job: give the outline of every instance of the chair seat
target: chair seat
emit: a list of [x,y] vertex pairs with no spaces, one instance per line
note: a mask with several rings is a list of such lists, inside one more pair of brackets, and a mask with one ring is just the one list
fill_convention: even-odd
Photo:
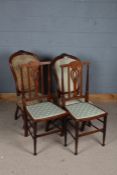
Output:
[[66,109],[70,112],[73,117],[78,120],[82,119],[89,118],[105,114],[105,111],[104,111],[97,107],[92,104],[85,102],[78,102],[80,103],[75,103],[70,105],[66,105]]
[[54,104],[50,102],[43,102],[41,103],[40,103],[32,105],[26,106],[27,110],[32,117],[32,118],[36,120],[37,119],[41,119],[53,117],[55,116],[56,117],[57,115],[66,114],[66,111],[60,108]]
[[[17,96],[17,102],[16,102],[18,106],[22,109],[23,109],[22,97],[21,96]],[[25,103],[28,105],[32,105],[35,104],[39,102],[39,100],[33,100]]]
[[[71,105],[76,103],[85,102],[85,99],[83,98],[79,98],[81,99],[77,99],[65,101],[65,105]],[[59,105],[62,105],[62,100],[63,99],[59,98]],[[92,104],[94,102],[90,101],[88,102]]]

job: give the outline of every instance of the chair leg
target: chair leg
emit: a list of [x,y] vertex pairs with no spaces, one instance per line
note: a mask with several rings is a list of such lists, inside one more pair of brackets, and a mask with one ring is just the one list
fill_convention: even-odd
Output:
[[18,118],[19,106],[18,105],[16,107],[15,116],[14,117],[16,121]]
[[87,122],[86,121],[82,122],[82,124],[80,130],[80,131],[84,131],[85,129],[86,123],[90,128],[91,126],[91,121]]
[[86,123],[86,121],[82,122],[82,124],[80,130],[80,131],[84,131]]
[[34,122],[33,127],[34,137],[33,135],[34,148],[34,155],[37,155],[37,124],[38,123]]
[[28,135],[28,123],[27,114],[24,112],[22,112],[23,119],[24,123],[23,126],[24,132],[24,136],[27,137]]
[[91,127],[91,121],[88,121],[87,125],[90,127]]
[[51,123],[51,120],[47,121],[45,130],[46,132],[49,131],[49,127]]
[[78,148],[79,134],[79,122],[76,122],[75,125],[75,153],[73,154],[77,155],[78,153]]
[[63,120],[63,128],[64,140],[64,146],[67,146],[67,119],[65,117]]
[[65,119],[63,119],[65,118],[61,119],[61,128],[62,126],[60,134],[61,137],[65,136]]
[[104,118],[103,129],[103,141],[102,146],[105,146],[105,141],[106,135],[106,131],[107,119],[107,114]]

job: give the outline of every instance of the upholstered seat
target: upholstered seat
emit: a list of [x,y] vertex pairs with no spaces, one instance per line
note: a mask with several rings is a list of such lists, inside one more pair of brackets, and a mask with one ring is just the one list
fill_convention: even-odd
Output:
[[[76,99],[65,101],[65,106],[68,105],[75,104],[76,103],[85,102],[85,98],[78,98],[80,99]],[[63,105],[62,100],[62,98],[59,98],[57,99],[60,106],[62,106]],[[67,93],[66,95],[65,93],[64,98],[66,98],[67,100],[68,96]],[[93,102],[89,100],[88,102],[92,104],[93,104]],[[73,96],[72,94],[71,98]]]
[[66,108],[70,113],[76,120],[85,119],[90,117],[91,118],[95,116],[99,116],[100,115],[105,114],[105,112],[97,107],[89,103],[83,102],[78,102],[80,103],[75,103],[70,105],[66,105]]
[[55,119],[56,117],[57,116],[65,113],[65,111],[59,107],[54,104],[50,102],[41,102],[43,103],[39,103],[26,106],[26,108],[28,112],[33,118],[33,119],[40,120],[47,118],[50,118],[54,116]]

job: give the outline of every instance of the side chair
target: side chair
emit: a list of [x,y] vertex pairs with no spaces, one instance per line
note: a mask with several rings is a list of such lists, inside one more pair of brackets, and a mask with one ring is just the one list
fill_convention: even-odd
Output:
[[[34,155],[38,154],[37,153],[37,138],[40,137],[60,132],[64,134],[64,138],[65,144],[66,146],[66,131],[65,124],[68,113],[67,111],[54,104],[52,95],[51,90],[51,84],[52,86],[51,79],[51,63],[52,62],[49,61],[45,62],[41,62],[35,63],[37,62],[32,62],[22,65],[20,65],[21,85],[22,95],[23,106],[23,110],[25,113],[25,115],[26,133],[30,134],[32,137],[34,145]],[[50,121],[50,120],[53,121],[54,126],[53,129],[39,133],[38,128],[38,124],[42,122],[46,124],[46,123]],[[24,85],[27,80],[27,86],[28,92],[26,95],[25,92]],[[31,86],[31,82],[35,87],[33,92],[32,93]],[[26,74],[27,72],[27,76],[25,76]]]
[[[21,50],[20,50],[16,52],[11,55],[9,59],[9,63],[11,71],[13,75],[14,81],[15,79],[16,95],[16,106],[15,117],[14,117],[16,121],[20,116],[23,118],[23,122],[24,121],[24,117],[22,101],[22,94],[21,83],[20,66],[24,64],[28,63],[32,61],[36,63],[39,63],[39,57],[35,54],[27,51]],[[27,86],[27,81],[26,81],[24,86],[24,90],[27,95],[28,88],[27,90],[27,88],[28,84]],[[33,92],[34,90],[34,85],[31,84],[31,87],[30,87]],[[25,136],[27,135],[26,130],[24,134]],[[25,131],[25,123],[26,122],[24,122],[24,129]],[[25,79],[27,75],[28,74],[25,74]]]
[[[59,63],[57,63],[58,58],[55,59],[53,64],[55,72],[56,78],[56,79],[58,83],[58,92],[61,96],[62,106],[68,111],[70,119],[67,123],[67,131],[73,138],[75,142],[75,150],[74,154],[77,155],[78,153],[78,145],[79,137],[88,135],[100,132],[103,134],[102,144],[104,147],[105,143],[106,131],[107,116],[107,112],[88,101],[89,81],[89,63],[87,62],[83,62],[79,59],[67,62],[63,62],[66,64],[61,63],[61,62],[63,55],[62,55]],[[87,131],[81,132],[80,127],[80,123],[84,123],[91,127],[86,130]],[[74,129],[74,133],[68,128],[68,124],[69,125]],[[83,71],[84,66],[86,66],[86,72]],[[85,85],[84,83],[84,78],[86,81]],[[84,76],[85,73],[85,78]]]
[[[72,55],[66,54],[68,53],[64,53],[56,57],[52,60],[52,65],[57,85],[57,92],[56,96],[57,95],[56,99],[57,103],[61,106],[65,106],[63,104],[63,98],[68,96],[69,85],[68,84],[68,72],[66,71],[64,71],[64,77],[65,75],[64,84],[64,89],[63,91],[62,84],[62,78],[61,65],[70,63],[71,62],[76,61],[80,61],[80,59],[79,58]],[[89,99],[89,84],[88,79],[85,79],[85,82],[84,82],[86,85],[84,89],[84,94],[85,92],[86,99],[83,97],[77,100],[72,99],[68,101],[66,101],[66,104],[70,104],[75,103],[75,102],[80,100],[81,101],[85,101],[85,99],[88,103]],[[80,128],[81,131],[85,131],[84,130],[87,123],[90,127],[90,122],[86,123],[88,122],[82,122]],[[85,61],[81,63],[83,63],[83,71],[86,75],[87,64],[88,64],[90,63]],[[71,96],[74,89],[72,81],[70,84],[70,90]]]

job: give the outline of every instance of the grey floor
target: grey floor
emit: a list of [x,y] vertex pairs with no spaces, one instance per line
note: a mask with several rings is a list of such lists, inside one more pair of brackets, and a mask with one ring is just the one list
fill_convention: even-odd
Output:
[[22,120],[15,121],[14,118],[15,104],[10,102],[0,102],[0,175],[116,175],[117,173],[117,102],[102,103],[98,103],[99,106],[104,108],[109,114],[108,119],[106,145],[107,146],[103,147],[99,144],[103,136],[99,133],[93,135],[87,136],[80,138],[79,147],[79,155],[75,156],[73,153],[74,147],[74,143],[70,135],[68,138],[68,146],[66,149],[63,145],[63,138],[56,134],[49,136],[43,137],[38,139],[38,155],[33,157],[32,153],[33,149],[32,139],[30,136],[26,138],[23,135],[22,124]]

